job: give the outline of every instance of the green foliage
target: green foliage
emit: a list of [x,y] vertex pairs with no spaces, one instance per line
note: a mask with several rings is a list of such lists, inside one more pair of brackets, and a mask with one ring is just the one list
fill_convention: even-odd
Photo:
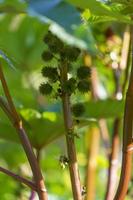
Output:
[[1,15],[0,20],[0,48],[11,60],[15,67],[20,69],[20,68],[25,71],[29,68],[33,69],[34,68],[38,66],[42,63],[41,57],[40,56],[43,50],[43,46],[42,39],[43,35],[47,32],[48,26],[47,24],[43,24],[39,22],[36,18],[31,17],[24,14],[20,15],[16,15],[16,14],[11,15],[7,14],[9,15]]
[[[75,0],[57,1],[45,1],[37,0],[23,1],[11,0],[4,1],[0,5],[1,16],[0,17],[0,52],[1,60],[8,85],[12,96],[18,111],[22,117],[23,123],[29,138],[35,150],[41,150],[42,154],[41,163],[42,169],[46,176],[46,184],[48,188],[50,198],[68,200],[70,200],[71,192],[67,167],[62,171],[59,161],[67,163],[65,157],[59,157],[65,154],[65,146],[62,137],[65,133],[62,113],[59,98],[51,100],[49,96],[39,94],[38,88],[41,82],[49,82],[52,88],[52,98],[56,95],[54,92],[60,90],[60,96],[62,93],[59,83],[60,79],[58,61],[62,58],[66,58],[70,69],[68,74],[69,80],[63,85],[64,91],[70,93],[73,103],[78,102],[72,106],[75,128],[82,138],[76,140],[78,158],[81,174],[81,180],[84,179],[87,161],[86,154],[86,144],[89,148],[88,137],[85,132],[90,136],[91,132],[88,133],[88,129],[92,126],[97,126],[97,121],[102,118],[106,119],[109,127],[110,137],[112,136],[113,130],[113,119],[117,117],[123,117],[124,109],[124,101],[120,101],[112,99],[107,99],[113,96],[115,90],[115,86],[112,67],[112,63],[118,64],[116,60],[112,60],[111,54],[115,52],[113,47],[118,46],[117,50],[121,48],[123,30],[124,26],[117,23],[122,22],[131,23],[131,15],[133,11],[132,2],[122,1],[110,1],[110,4],[94,0],[84,1]],[[0,142],[1,166],[8,168],[19,174],[30,177],[29,167],[18,137],[16,131],[2,111],[0,111]],[[84,72],[78,67],[83,65],[82,59],[77,60],[78,56],[84,56],[80,51],[91,54],[92,65],[97,67],[98,75],[100,84],[98,86],[99,97],[106,100],[98,100],[94,102],[89,91],[91,87],[87,81],[91,74],[87,67]],[[13,199],[29,198],[29,191],[13,181],[12,179],[0,173],[1,186],[6,181],[6,187],[0,187],[0,197],[4,200]],[[100,153],[96,161],[98,165],[97,170],[97,177],[96,181],[97,189],[96,199],[104,199],[105,187],[103,187],[106,181],[106,176],[108,164],[104,152],[102,145],[100,144]],[[109,27],[113,33],[113,38],[106,38],[106,31]],[[43,62],[41,55],[43,51],[46,52],[51,51],[49,58],[44,54],[44,60],[48,63]],[[75,92],[78,86],[82,92],[87,90],[86,94]],[[0,86],[0,95],[3,96],[3,91]],[[40,74],[41,66],[44,66],[42,70],[42,77]],[[123,72],[120,82],[125,78]],[[100,181],[102,176],[103,182],[102,186]],[[131,199],[129,194],[126,198]],[[103,23],[110,21],[114,23]],[[34,15],[32,11],[37,11]],[[7,68],[9,64],[12,68]],[[100,25],[94,24],[100,22]],[[52,178],[56,176],[56,180]],[[50,26],[50,33],[48,30]],[[45,44],[48,45],[46,49]]]
[[112,0],[111,2],[116,3],[118,3],[126,5],[131,5],[132,7],[133,1],[133,0],[114,0],[116,1]]
[[64,91],[71,95],[71,94],[75,92],[76,88],[76,80],[74,78],[70,78],[69,80],[63,83],[63,91]]
[[85,66],[80,66],[82,67],[78,68],[77,73],[77,77],[80,79],[86,79],[86,78],[90,77],[91,73],[91,71],[89,67]]
[[[119,117],[123,116],[124,102],[122,101],[120,101],[108,99],[108,100],[99,101],[95,102],[88,102],[84,103],[85,109],[85,111],[84,116],[87,117],[98,118],[102,118],[115,117],[117,115]],[[95,113],[94,111],[95,109]]]
[[62,116],[58,113],[52,112],[43,112],[42,114],[35,110],[31,109],[21,109],[20,112],[22,117],[23,117],[27,132],[28,133],[32,143],[35,148],[39,149],[50,143],[52,141],[56,139],[64,133],[64,129]]
[[[35,17],[37,14],[38,20],[39,18],[42,23],[42,19],[44,19],[43,21],[46,26],[47,21],[51,26],[51,32],[57,36],[57,38],[61,39],[67,43],[68,44],[73,46],[77,46],[79,48],[86,49],[92,54],[96,54],[97,52],[96,46],[95,44],[95,40],[91,31],[90,27],[86,27],[82,22],[81,20],[80,13],[74,6],[72,6],[64,1],[62,2],[54,0],[51,2],[46,1],[42,3],[40,0],[37,1],[31,0],[28,5],[29,11],[35,11]],[[44,37],[44,41],[47,43],[49,39]],[[46,21],[45,18],[46,17],[51,20]],[[59,49],[58,46],[53,46]],[[65,10],[65,14],[64,16],[64,11],[62,10]],[[53,49],[55,48],[51,48],[51,50]],[[54,53],[56,52],[55,50]]]
[[82,80],[78,82],[78,86],[77,86],[79,91],[83,93],[85,93],[89,91],[90,89],[90,82],[87,80]]
[[54,53],[60,53],[64,46],[63,42],[55,35],[53,35],[49,30],[47,34],[44,38],[44,41],[48,46],[51,52]]
[[25,1],[11,0],[13,1],[8,0],[4,0],[0,2],[0,12],[3,13],[12,13],[10,14],[14,13],[18,13],[16,14],[23,13],[26,11],[27,5]]
[[48,83],[43,83],[39,86],[39,90],[42,95],[50,95],[52,92],[52,88],[53,90],[52,86]]
[[45,77],[49,78],[51,80],[49,81],[56,82],[57,81],[59,77],[58,73],[57,68],[48,67],[44,67],[41,72],[42,72],[42,76]]
[[84,105],[82,103],[78,103],[74,105],[73,104],[72,111],[75,117],[79,117],[82,116],[85,111]]
[[[47,111],[42,113],[42,115],[39,111],[32,109],[28,109],[24,108],[26,109],[20,109],[20,113],[23,119],[25,128],[26,128],[29,137],[31,141],[33,146],[38,149],[43,147],[56,139],[64,134],[64,130],[63,119],[61,113],[49,112]],[[87,102],[83,102],[85,112],[83,113],[82,114],[82,118],[79,118],[81,123],[80,125],[81,127],[87,124],[88,126],[88,120],[92,119],[107,118],[121,117],[123,115],[124,103],[125,102],[120,101],[108,100],[104,100],[106,101],[102,101],[94,102],[93,101]],[[0,114],[1,118],[0,119],[0,128],[1,126],[0,134],[0,138],[6,139],[6,140],[15,142],[19,143],[19,139],[14,129],[11,125],[8,120],[2,112]]]
[[[109,6],[105,4],[95,0],[91,0],[86,2],[85,0],[81,2],[82,1],[76,0],[66,0],[76,6],[81,7],[79,8],[85,9],[85,11],[82,16],[84,20],[89,22],[90,23],[95,23],[107,21],[114,21],[127,23],[131,23],[131,18],[122,14],[122,10],[126,8],[125,7],[121,7],[118,5],[109,5]],[[116,0],[115,2],[117,3]],[[87,12],[86,10],[87,8]],[[126,14],[128,14],[127,12]]]
[[53,56],[51,52],[49,51],[44,51],[42,54],[42,58],[44,61],[48,61],[52,60]]
[[63,59],[67,59],[71,62],[76,61],[79,56],[80,52],[80,50],[78,48],[69,46],[65,46],[62,51],[61,54],[61,58]]

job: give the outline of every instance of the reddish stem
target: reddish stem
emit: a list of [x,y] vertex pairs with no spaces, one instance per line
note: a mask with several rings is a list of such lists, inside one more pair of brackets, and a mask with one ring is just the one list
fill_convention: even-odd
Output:
[[34,183],[16,174],[2,167],[0,167],[0,172],[2,172],[13,178],[18,181],[26,185],[32,189],[32,190],[36,190],[36,187]]
[[[71,110],[70,101],[70,96],[66,93],[68,92],[63,92],[62,97],[63,112],[64,116],[64,123],[66,131],[66,136],[67,150],[69,162],[69,167],[71,182],[72,186],[73,196],[74,200],[82,200],[81,187],[80,183],[80,179],[78,169],[77,159],[76,152],[74,137],[73,132],[73,123]],[[67,73],[67,63],[63,63],[63,66],[60,67],[61,82],[61,86],[63,86],[63,83],[68,80]]]
[[33,151],[32,147],[25,131],[23,127],[21,119],[18,113],[17,112],[13,102],[5,79],[1,64],[0,65],[0,78],[3,88],[4,92],[8,102],[7,106],[7,108],[5,103],[4,105],[3,103],[2,108],[8,116],[16,130],[20,139],[22,145],[24,149],[28,159],[30,165],[32,170],[34,179],[36,186],[38,195],[40,200],[48,200],[47,191],[45,187],[41,171],[39,165],[38,165],[36,157]]
[[[121,175],[119,184],[117,192],[115,196],[114,200],[124,200],[127,192],[128,186],[130,180],[131,174],[131,166],[132,162],[133,144],[132,136],[133,128],[133,55],[132,58],[132,66],[130,78],[129,82],[129,86],[127,91],[125,107],[124,119],[123,138],[123,153],[122,164]],[[131,40],[132,46],[133,49],[133,26],[131,32],[131,36],[132,42]]]

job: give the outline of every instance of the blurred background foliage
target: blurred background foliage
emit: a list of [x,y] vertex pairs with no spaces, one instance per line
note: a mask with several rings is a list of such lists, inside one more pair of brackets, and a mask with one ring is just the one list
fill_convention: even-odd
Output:
[[[40,152],[40,164],[44,173],[45,178],[50,200],[71,200],[71,190],[68,169],[62,169],[62,164],[58,162],[60,155],[65,155],[66,151],[64,135],[64,129],[60,101],[52,97],[41,96],[38,90],[38,87],[42,80],[40,71],[44,64],[41,57],[42,52],[46,47],[43,42],[44,35],[50,30],[66,43],[79,47],[84,53],[84,57],[87,55],[89,60],[90,65],[96,68],[99,80],[98,87],[98,98],[96,102],[91,93],[84,95],[78,94],[72,97],[72,102],[84,102],[86,110],[84,114],[80,119],[80,124],[75,124],[80,138],[76,140],[78,160],[81,174],[81,184],[85,184],[87,164],[88,160],[88,152],[91,147],[93,127],[95,127],[99,135],[98,123],[99,119],[106,119],[110,143],[112,138],[114,118],[123,118],[124,102],[120,93],[117,99],[115,97],[115,83],[114,72],[118,67],[120,60],[123,36],[127,23],[131,23],[130,17],[127,11],[129,5],[125,5],[113,2],[111,5],[109,1],[81,0],[29,0],[25,1],[21,0],[0,0],[0,50],[1,60],[8,85],[16,106],[22,117],[29,137],[36,152]],[[27,177],[31,176],[30,169],[16,133],[4,113],[0,109],[0,165],[12,170]],[[94,160],[96,167],[95,188],[95,200],[103,200],[105,195],[108,169],[108,160],[102,138],[95,137],[98,143],[98,152]],[[26,188],[0,172],[0,183],[5,187],[0,187],[0,198],[3,200],[28,199],[30,195],[30,191]],[[123,70],[121,74],[120,80],[121,86],[124,79],[125,71]],[[132,191],[130,190],[126,200],[132,199]],[[83,58],[81,62],[74,63],[75,69],[83,62]],[[4,96],[1,85],[0,87],[0,95]],[[119,133],[121,139],[122,128],[120,128]],[[54,61],[47,64],[50,65],[55,65]],[[120,154],[119,152],[119,169],[120,167]],[[130,5],[130,13],[133,8]]]

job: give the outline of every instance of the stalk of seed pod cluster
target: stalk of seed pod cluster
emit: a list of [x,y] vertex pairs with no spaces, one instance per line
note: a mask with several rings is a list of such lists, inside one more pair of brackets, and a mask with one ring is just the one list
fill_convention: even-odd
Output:
[[[66,140],[67,146],[68,160],[70,175],[72,187],[73,195],[74,200],[82,200],[81,187],[79,174],[77,160],[75,143],[73,133],[73,123],[71,109],[70,101],[70,97],[66,91],[62,92],[62,101],[64,118],[64,122],[66,133]],[[67,62],[62,62],[60,69],[61,85],[62,87],[63,85],[63,83],[68,80],[68,71]]]

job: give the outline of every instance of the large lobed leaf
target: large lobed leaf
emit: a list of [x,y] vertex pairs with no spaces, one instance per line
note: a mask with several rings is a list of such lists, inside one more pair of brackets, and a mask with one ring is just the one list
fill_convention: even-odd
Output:
[[[21,115],[27,132],[29,137],[32,144],[35,148],[39,149],[46,146],[48,144],[64,134],[64,124],[62,114],[60,113],[50,111],[50,112],[44,111],[46,112],[41,113],[36,110],[32,109],[21,109],[20,112]],[[80,119],[80,127],[84,126],[89,125],[89,121],[93,118],[97,119],[102,118],[121,117],[123,113],[124,102],[122,101],[110,100],[104,100],[106,101],[102,101],[92,102],[94,101],[84,103],[85,107],[86,110],[84,114]],[[11,125],[8,121],[8,120],[1,112],[0,117],[1,115],[0,122],[0,137],[11,141],[19,142],[19,139],[15,131]]]

